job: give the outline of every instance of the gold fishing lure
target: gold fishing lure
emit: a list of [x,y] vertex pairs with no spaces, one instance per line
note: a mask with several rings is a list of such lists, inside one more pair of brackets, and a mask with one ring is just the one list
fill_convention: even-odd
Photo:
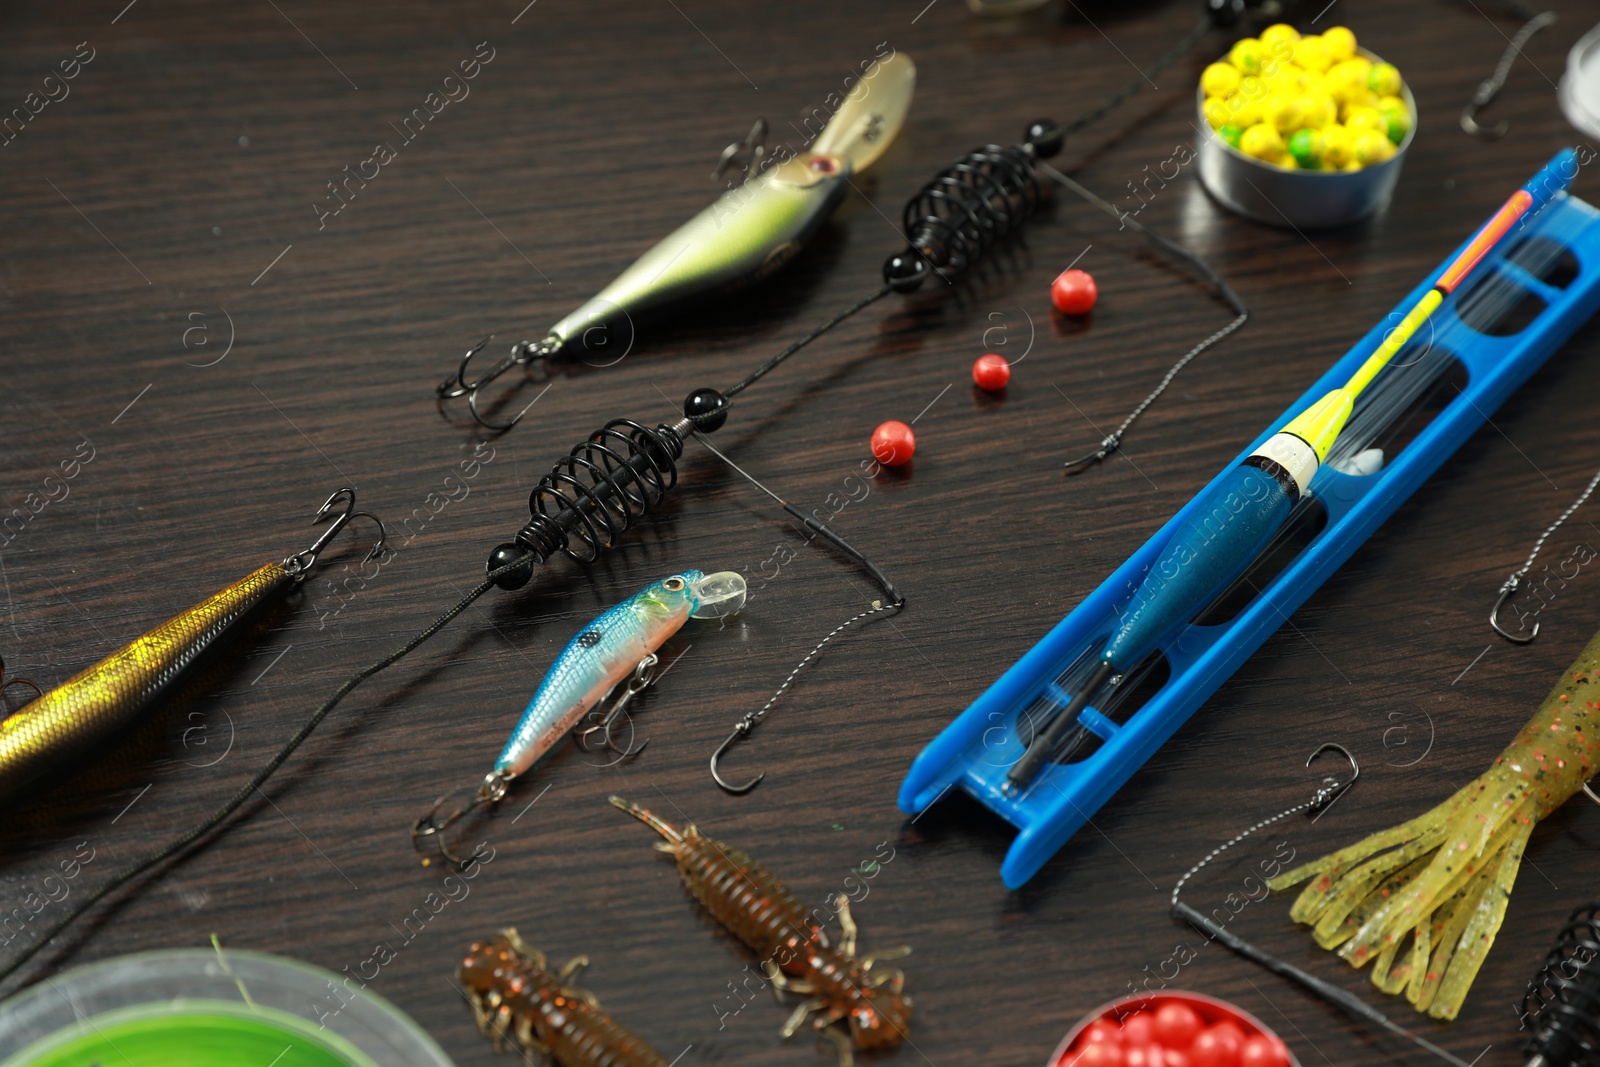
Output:
[[56,687],[40,695],[0,723],[0,797],[11,797],[56,769],[74,770],[73,764],[135,722],[172,691],[186,668],[259,608],[305,578],[330,540],[355,516],[364,516],[379,524],[379,537],[367,559],[375,558],[384,549],[382,523],[368,512],[355,512],[355,491],[345,486],[329,497],[312,521],[320,523],[334,514],[335,505],[343,499],[343,509],[311,547],[278,563],[269,563],[154,629]]

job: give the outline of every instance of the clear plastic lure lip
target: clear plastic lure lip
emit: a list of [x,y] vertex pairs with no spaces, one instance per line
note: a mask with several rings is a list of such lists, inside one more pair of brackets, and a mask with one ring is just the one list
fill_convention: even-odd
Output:
[[747,598],[747,583],[740,573],[730,571],[712,573],[690,584],[690,590],[699,606],[691,612],[691,617],[699,619],[724,617],[736,614],[743,608]]

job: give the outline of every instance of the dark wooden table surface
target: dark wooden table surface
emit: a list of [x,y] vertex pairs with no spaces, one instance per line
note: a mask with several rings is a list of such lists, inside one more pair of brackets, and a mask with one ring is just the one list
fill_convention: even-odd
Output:
[[[1274,836],[1310,856],[1422,811],[1486,768],[1600,621],[1600,581],[1585,570],[1550,606],[1531,648],[1492,640],[1484,618],[1499,583],[1584,483],[1600,454],[1600,347],[1586,326],[1272,638],[1028,886],[1008,893],[997,875],[1010,830],[961,796],[912,823],[894,807],[901,776],[921,748],[1560,147],[1578,141],[1554,101],[1566,50],[1595,14],[1564,0],[1490,115],[1513,123],[1501,142],[1468,139],[1455,116],[1518,25],[1487,4],[1346,2],[1327,12],[1406,73],[1423,118],[1392,205],[1367,225],[1308,238],[1235,219],[1206,197],[1189,166],[1139,217],[1208,257],[1253,307],[1250,324],[1192,366],[1128,438],[1128,456],[1069,482],[1060,462],[1097,441],[1178,354],[1229,317],[1208,290],[1073,199],[1058,200],[959,293],[890,300],[864,313],[745,396],[719,444],[792,501],[818,508],[858,466],[877,422],[920,415],[914,469],[878,479],[834,523],[903,585],[910,608],[835,643],[729,766],[770,775],[750,796],[723,795],[704,761],[740,715],[761,704],[808,648],[870,596],[863,577],[802,540],[773,505],[700,448],[685,457],[682,490],[597,567],[551,566],[524,592],[488,596],[417,654],[358,690],[218,841],[52,945],[24,975],[141,950],[221,942],[357,972],[383,942],[394,954],[370,985],[415,1017],[461,1065],[497,1063],[450,982],[464,945],[511,922],[555,958],[590,954],[586,986],[670,1059],[731,1065],[829,1062],[811,1037],[779,1042],[784,1010],[763,998],[732,1014],[751,955],[708,922],[642,828],[604,804],[617,791],[750,850],[817,904],[885,842],[895,850],[857,911],[866,945],[913,944],[914,1042],[882,1063],[1040,1065],[1073,1022],[1201,939],[1167,917],[1172,883],[1211,846],[1310,793],[1304,757],[1325,740],[1344,743],[1364,761],[1363,781],[1324,819]],[[486,551],[525,520],[525,493],[557,456],[607,418],[662,419],[691,387],[724,383],[875,283],[902,201],[939,166],[977,143],[1015,141],[1030,118],[1075,115],[1147,65],[1193,24],[1193,4],[1063,4],[1015,21],[975,21],[959,1],[750,5],[711,2],[316,5],[99,1],[4,9],[0,106],[20,105],[60,60],[92,54],[75,79],[0,152],[1,505],[20,508],[64,460],[94,457],[0,548],[0,651],[12,672],[53,684],[254,567],[305,546],[316,505],[343,483],[390,524],[392,550],[374,579],[359,581],[355,544],[124,749],[9,813],[0,834],[0,911],[10,912],[83,842],[95,851],[77,891],[188,825],[238,787],[339,682],[417,629],[478,581]],[[614,368],[559,376],[519,428],[490,442],[465,494],[448,477],[484,438],[432,388],[471,341],[534,336],[711,197],[710,164],[760,114],[779,128],[808,114],[884,41],[919,63],[910,128],[799,261],[749,297],[658,332]],[[566,750],[481,826],[495,854],[470,891],[406,939],[401,925],[442,882],[410,849],[406,826],[439,792],[480,778],[551,658],[583,621],[652,579],[688,566],[756,572],[780,545],[797,553],[733,625],[687,627],[678,663],[637,717],[650,750],[625,768]],[[1515,1002],[1566,912],[1593,895],[1598,813],[1580,799],[1537,829],[1499,940],[1455,1024],[1413,1018],[1291,926],[1283,899],[1249,908],[1246,935],[1383,1006],[1466,1060],[1519,1064]],[[1222,34],[1073,141],[1058,162],[1113,200],[1194,138],[1191,89]],[[1280,1031],[1305,1065],[1427,1061],[1213,947],[1174,983],[1232,999]],[[482,42],[493,57],[470,86],[321,229],[313,204]],[[968,370],[995,324],[1019,347],[1032,320],[1038,336],[1003,400],[975,395]],[[1047,284],[1079,253],[1103,294],[1087,324],[1052,316]],[[1245,872],[1244,860],[1200,877],[1189,899],[1219,905]],[[1549,545],[1552,561],[1600,535],[1581,512]],[[36,936],[46,910],[4,952]]]

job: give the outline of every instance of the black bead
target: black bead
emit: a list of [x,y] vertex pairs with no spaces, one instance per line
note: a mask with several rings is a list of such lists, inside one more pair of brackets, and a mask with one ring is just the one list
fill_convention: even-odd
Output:
[[492,572],[520,560],[523,565],[494,579],[494,584],[500,588],[510,590],[522,588],[531,580],[534,567],[533,554],[515,543],[502,543],[494,548],[490,554],[486,566],[486,572]]
[[1035,121],[1028,126],[1024,136],[1024,142],[1033,147],[1034,153],[1039,159],[1048,159],[1058,155],[1064,145],[1065,133],[1058,130],[1058,124],[1051,119],[1041,119]]
[[692,422],[698,431],[706,433],[714,432],[725,424],[729,410],[729,399],[717,390],[709,387],[702,387],[694,391],[686,397],[683,406],[684,415]]
[[1202,0],[1202,8],[1215,26],[1226,28],[1234,27],[1246,13],[1247,7],[1245,0]]
[[896,292],[905,293],[913,292],[920,287],[929,272],[929,265],[925,257],[912,247],[905,251],[894,255],[885,261],[883,268],[883,276],[886,283]]

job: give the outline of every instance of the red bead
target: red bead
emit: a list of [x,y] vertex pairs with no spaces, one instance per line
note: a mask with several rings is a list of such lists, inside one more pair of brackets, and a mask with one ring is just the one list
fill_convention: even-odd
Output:
[[1057,276],[1051,287],[1051,298],[1053,306],[1059,311],[1068,315],[1082,315],[1088,313],[1096,304],[1098,293],[1097,286],[1092,276],[1083,270],[1070,269]]
[[1241,1049],[1239,1060],[1240,1067],[1287,1067],[1288,1061],[1286,1051],[1281,1044],[1266,1036],[1260,1034],[1247,1038]]
[[1156,1012],[1154,1028],[1157,1039],[1168,1049],[1179,1049],[1187,1051],[1204,1025],[1195,1011],[1187,1005],[1179,1002],[1169,1002],[1162,1005]]
[[1011,376],[1011,367],[1003,357],[996,353],[986,353],[978,358],[973,365],[972,373],[975,384],[986,391],[996,392],[1006,387]]
[[915,437],[910,426],[897,420],[890,420],[881,424],[873,433],[871,439],[871,451],[875,459],[887,466],[900,466],[910,461],[915,452]]

